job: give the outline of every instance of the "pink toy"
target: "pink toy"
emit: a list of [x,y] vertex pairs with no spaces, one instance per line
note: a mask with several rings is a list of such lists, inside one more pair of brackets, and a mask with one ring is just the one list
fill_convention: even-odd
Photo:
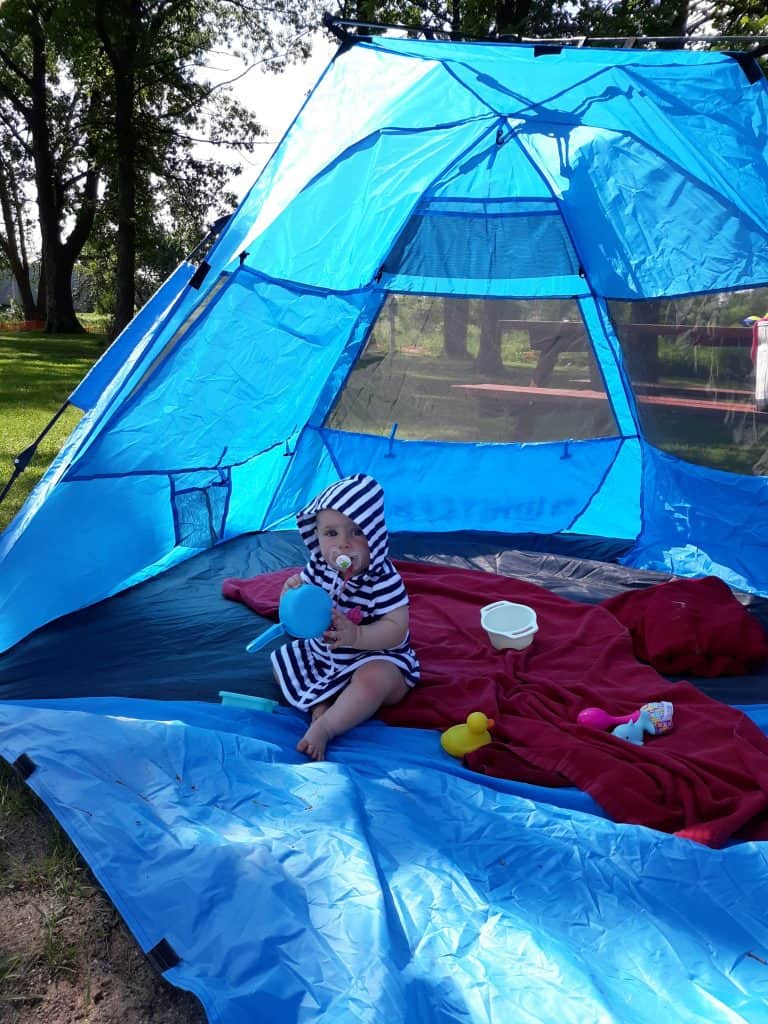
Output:
[[636,721],[640,714],[640,709],[628,715],[620,716],[613,716],[601,709],[596,707],[588,707],[579,712],[577,719],[578,724],[586,725],[596,729],[607,730],[619,725]]
[[636,723],[644,712],[647,717],[647,731],[657,735],[669,732],[673,725],[673,704],[668,701],[658,701],[645,704],[635,712],[624,716],[612,716],[600,708],[592,707],[583,709],[577,716],[577,723],[599,729],[613,731],[615,727],[625,726]]

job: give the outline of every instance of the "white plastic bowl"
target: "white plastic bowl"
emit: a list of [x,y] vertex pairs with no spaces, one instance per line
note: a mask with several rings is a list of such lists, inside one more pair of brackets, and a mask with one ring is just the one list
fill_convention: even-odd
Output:
[[481,624],[487,633],[494,649],[525,649],[530,645],[538,628],[536,613],[531,607],[507,601],[498,601],[483,607],[481,611]]

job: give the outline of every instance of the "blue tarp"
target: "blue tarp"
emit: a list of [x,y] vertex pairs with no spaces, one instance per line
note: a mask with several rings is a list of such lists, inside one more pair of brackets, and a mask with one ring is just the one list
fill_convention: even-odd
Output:
[[[0,753],[11,762],[24,753],[37,765],[28,782],[45,800],[79,846],[146,952],[164,940],[180,961],[165,973],[169,981],[198,995],[212,1024],[249,1024],[253,1021],[388,1024],[466,1024],[521,1022],[668,1024],[762,1024],[768,1012],[768,928],[763,911],[768,865],[767,845],[751,842],[716,851],[641,827],[617,825],[589,812],[591,801],[572,791],[542,790],[473,776],[439,749],[438,733],[368,724],[339,739],[328,763],[309,763],[293,749],[304,728],[300,715],[287,709],[272,715],[196,703],[86,699],[82,700],[0,704]],[[768,724],[768,706],[745,708],[764,729]]]
[[[120,595],[46,626],[0,658],[0,757],[14,763],[24,753],[36,767],[28,780],[70,834],[147,953],[158,947],[181,958],[164,976],[198,994],[213,1022],[411,1021],[509,1021],[511,1012],[541,1024],[594,1020],[647,1021],[663,1006],[671,1023],[698,1019],[761,1024],[767,1009],[764,975],[766,936],[761,910],[767,845],[748,843],[717,851],[642,828],[612,824],[589,796],[569,787],[550,789],[479,776],[441,752],[437,732],[366,724],[333,744],[328,764],[309,763],[293,749],[306,722],[287,708],[268,715],[215,704],[220,688],[275,697],[267,655],[248,655],[244,646],[266,623],[241,604],[222,600],[221,581],[300,562],[303,546],[296,534],[270,534],[234,539]],[[541,551],[540,538],[517,537],[518,551],[505,550],[500,537],[410,535],[392,537],[396,557],[420,558],[537,579],[564,596],[591,601],[666,578],[589,559],[619,555],[623,547],[570,538],[558,555]],[[768,729],[766,674],[700,681],[711,696],[739,701],[762,729]],[[750,604],[764,618],[766,601]]]

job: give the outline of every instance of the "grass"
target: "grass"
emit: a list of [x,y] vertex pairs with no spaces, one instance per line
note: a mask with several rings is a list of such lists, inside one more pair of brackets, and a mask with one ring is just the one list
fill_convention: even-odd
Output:
[[0,899],[9,906],[23,905],[27,910],[25,942],[14,950],[0,949],[0,1005],[36,1002],[39,998],[28,984],[30,977],[57,979],[76,976],[81,962],[90,956],[95,937],[93,928],[71,927],[73,904],[87,902],[96,890],[87,868],[65,834],[33,792],[21,784],[10,767],[0,760]]
[[[14,471],[14,459],[36,439],[106,347],[106,334],[90,333],[86,335],[47,335],[42,332],[20,332],[0,331],[0,491]],[[83,414],[73,407],[66,410],[40,444],[36,453],[25,470],[15,482],[0,506],[0,529],[5,529]]]
[[[86,875],[84,864],[66,834],[54,820],[49,818],[46,808],[32,790],[22,784],[11,767],[0,759],[0,884],[0,894],[7,895],[19,889],[29,892],[52,892],[63,898],[85,898],[93,892],[93,883]],[[45,823],[46,841],[38,856],[28,861],[20,861],[14,857],[9,838],[12,833],[18,834],[20,825],[34,829],[33,818]]]
[[[28,941],[19,952],[0,949],[0,1016],[40,1002],[44,996],[33,989],[38,980],[43,988],[46,979],[74,978],[90,956],[93,943],[99,940],[92,923],[87,929],[71,928],[72,904],[91,900],[95,888],[83,861],[58,824],[31,791],[20,784],[11,768],[0,760],[0,897],[15,904],[22,900],[35,914]],[[0,483],[3,487],[13,471],[13,459],[34,441],[107,345],[105,334],[49,336],[41,332],[0,332]],[[36,454],[0,506],[0,528],[4,528],[32,490],[82,414],[75,408],[66,411],[40,445]],[[28,844],[22,838],[33,837]]]
[[[75,1020],[120,1020],[125,1024],[144,1024],[154,1018],[169,1024],[203,1024],[205,1016],[196,998],[170,986],[154,971],[64,831],[33,792],[19,781],[14,771],[0,758],[0,1020],[5,1024],[30,1024],[44,1019],[48,1024],[70,1024]],[[107,345],[103,330],[85,335],[49,336],[41,332],[0,332],[0,491],[13,471],[13,459],[35,440]],[[4,529],[42,475],[82,414],[71,408],[62,415],[0,505],[0,530]]]
[[[0,1020],[5,1024],[30,1024],[44,1020],[48,1024],[69,1024],[73,1021],[119,1020],[124,1024],[146,1024],[150,1020],[161,1020],[166,1024],[203,1024],[206,1016],[197,1000],[187,993],[171,988],[151,967],[69,839],[36,795],[18,779],[14,771],[0,759],[0,984]],[[101,1012],[102,1000],[113,1008]]]

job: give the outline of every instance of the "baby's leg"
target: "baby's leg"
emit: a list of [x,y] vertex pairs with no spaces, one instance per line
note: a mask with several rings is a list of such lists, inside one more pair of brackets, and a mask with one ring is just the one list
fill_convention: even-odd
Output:
[[333,698],[319,703],[311,707],[311,718],[313,722],[327,711],[333,705]]
[[402,673],[393,663],[383,660],[369,662],[359,668],[353,675],[349,683],[332,704],[322,715],[314,719],[296,749],[315,760],[324,759],[326,746],[330,740],[372,717],[382,706],[398,703],[408,692]]

